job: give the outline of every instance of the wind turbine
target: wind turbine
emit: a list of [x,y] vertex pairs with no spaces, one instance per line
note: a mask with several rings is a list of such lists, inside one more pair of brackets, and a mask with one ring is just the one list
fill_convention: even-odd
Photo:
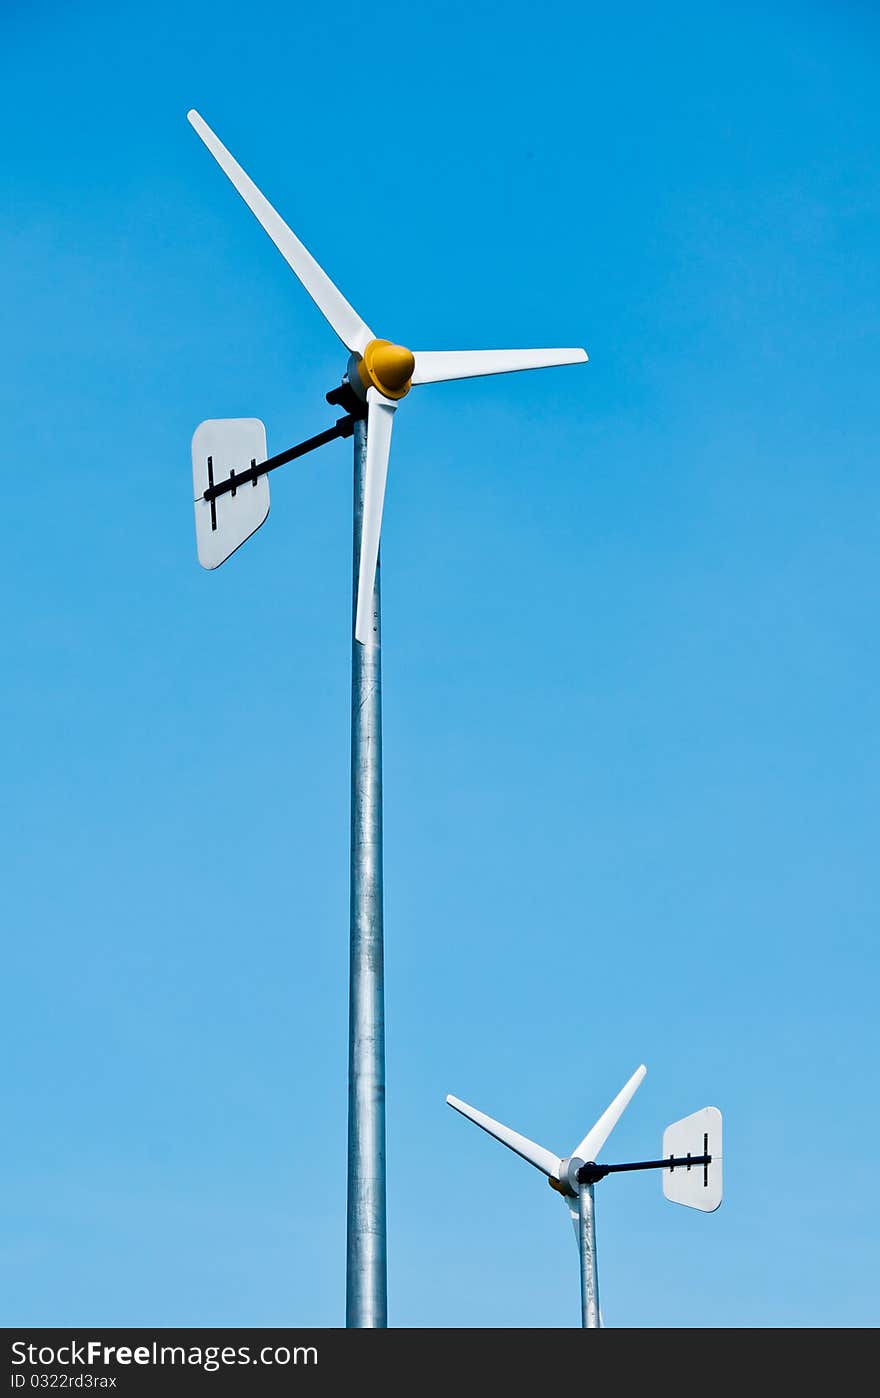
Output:
[[367,443],[354,636],[363,645],[379,624],[372,614],[373,583],[376,572],[394,413],[412,387],[432,383],[585,362],[588,356],[582,348],[457,351],[412,351],[388,340],[377,338],[198,113],[190,110],[189,121],[349,352],[346,379],[357,398],[366,404]]
[[207,569],[219,566],[264,522],[269,510],[268,472],[338,437],[354,436],[351,878],[348,1215],[347,1242],[347,1326],[374,1327],[387,1324],[386,1284],[381,715],[379,546],[394,414],[412,387],[431,383],[584,362],[588,356],[583,349],[414,351],[375,335],[197,112],[190,111],[187,118],[349,353],[342,384],[326,395],[328,401],[347,409],[332,428],[274,457],[266,457],[266,431],[259,419],[214,419],[199,425],[192,442],[194,501],[198,558]]
[[448,1104],[538,1169],[569,1208],[579,1245],[582,1324],[583,1328],[601,1328],[598,1289],[594,1186],[609,1174],[648,1169],[663,1169],[663,1195],[673,1201],[709,1213],[719,1208],[722,1197],[722,1163],[721,1112],[709,1106],[669,1126],[663,1134],[662,1159],[613,1165],[597,1164],[595,1160],[645,1076],[647,1067],[641,1065],[570,1154],[563,1158],[451,1095],[446,1098]]

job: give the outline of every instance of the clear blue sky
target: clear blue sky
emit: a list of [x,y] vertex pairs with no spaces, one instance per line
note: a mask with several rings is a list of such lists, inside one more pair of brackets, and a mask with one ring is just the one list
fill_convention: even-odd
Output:
[[611,1326],[864,1326],[877,1324],[878,649],[878,17],[869,3],[600,5],[176,3],[145,7],[6,5],[2,22],[4,539],[3,980],[0,1026],[5,1142],[0,1161],[0,1317],[6,1325],[341,1325],[344,1313],[350,508],[350,449],[341,443],[274,476],[268,525],[218,574],[196,565],[190,488],[189,437],[203,417],[259,415],[277,451],[333,420],[322,398],[345,368],[338,343],[184,120],[197,106],[378,333],[419,348],[586,344],[589,366],[420,390],[398,416],[383,538],[390,1319],[397,1326],[575,1326],[577,1255],[565,1211],[537,1175],[443,1105],[450,1090],[565,1153],[642,1059],[650,1073],[604,1154],[621,1160],[655,1153],[665,1123],[709,1102],[726,1112],[726,1204],[709,1218],[664,1203],[656,1176],[607,1180],[597,1191],[603,1314]]

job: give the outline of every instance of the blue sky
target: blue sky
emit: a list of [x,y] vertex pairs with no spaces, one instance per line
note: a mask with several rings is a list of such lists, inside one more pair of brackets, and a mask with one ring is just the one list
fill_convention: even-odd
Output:
[[340,379],[345,353],[184,120],[197,106],[377,332],[419,348],[586,344],[589,366],[422,390],[398,414],[383,537],[390,1318],[395,1326],[570,1326],[578,1324],[577,1258],[565,1211],[535,1174],[443,1105],[450,1091],[566,1153],[642,1059],[650,1072],[604,1154],[615,1160],[655,1154],[665,1123],[710,1102],[726,1112],[726,1204],[709,1218],[664,1203],[654,1176],[609,1179],[597,1188],[602,1307],[612,1327],[876,1325],[877,781],[877,376],[880,368],[877,17],[868,3],[741,5],[421,5],[155,3],[145,12],[101,4],[6,7],[2,27],[5,504],[2,836],[5,945],[0,1027],[6,1142],[0,1163],[0,1314],[7,1325],[340,1325],[344,1315],[350,501],[350,447],[342,443],[274,475],[271,519],[245,549],[214,575],[196,565],[190,490],[189,437],[203,417],[259,415],[275,452],[333,420],[322,394]]

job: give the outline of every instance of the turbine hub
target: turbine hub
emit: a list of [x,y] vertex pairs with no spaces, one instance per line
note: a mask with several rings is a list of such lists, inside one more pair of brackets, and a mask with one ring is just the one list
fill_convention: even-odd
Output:
[[569,1157],[562,1160],[558,1168],[558,1178],[548,1177],[549,1186],[560,1194],[570,1197],[576,1198],[579,1192],[578,1173],[584,1162],[577,1157]]
[[364,390],[374,387],[388,399],[399,400],[407,394],[410,388],[416,361],[411,351],[404,347],[382,339],[373,339],[365,348],[363,356],[357,363],[357,372]]

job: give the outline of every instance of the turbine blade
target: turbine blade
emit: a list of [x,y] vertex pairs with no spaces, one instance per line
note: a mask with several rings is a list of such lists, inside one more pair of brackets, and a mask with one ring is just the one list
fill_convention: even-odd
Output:
[[570,1196],[562,1196],[565,1204],[569,1212],[574,1232],[576,1242],[579,1246],[580,1235],[579,1200]]
[[415,353],[415,368],[412,381],[414,385],[585,362],[588,358],[586,351],[580,348],[534,349],[455,351],[424,351]]
[[454,1097],[450,1095],[446,1100],[450,1106],[486,1131],[534,1166],[547,1176],[558,1177],[557,1173],[560,1163],[560,1157],[500,1123],[492,1118]]
[[283,256],[317,306],[346,347],[360,354],[373,337],[372,333],[315,260],[196,111],[192,109],[187,115],[190,123]]
[[368,391],[367,444],[355,627],[355,639],[365,645],[372,631],[372,603],[379,548],[383,508],[394,413],[398,403],[388,400],[372,386]]
[[572,1156],[587,1161],[594,1161],[629,1102],[646,1075],[646,1065],[641,1065],[634,1073],[609,1106],[573,1151]]

